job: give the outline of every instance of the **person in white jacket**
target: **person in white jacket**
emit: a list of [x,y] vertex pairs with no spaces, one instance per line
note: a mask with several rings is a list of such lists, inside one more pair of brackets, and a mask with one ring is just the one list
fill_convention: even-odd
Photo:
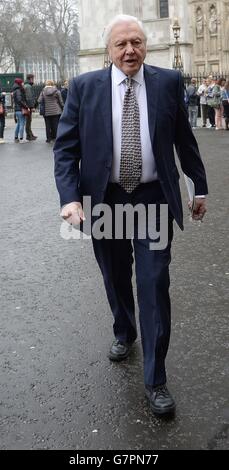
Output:
[[201,114],[202,120],[202,127],[206,127],[207,123],[208,113],[208,108],[206,94],[207,88],[206,79],[205,77],[202,81],[202,83],[199,87],[197,92],[200,97]]

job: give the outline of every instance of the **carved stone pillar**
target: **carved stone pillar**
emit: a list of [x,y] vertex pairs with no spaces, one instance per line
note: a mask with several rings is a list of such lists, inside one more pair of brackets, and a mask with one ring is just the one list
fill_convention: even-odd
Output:
[[196,50],[196,55],[199,57],[203,58],[204,56],[204,31],[205,27],[204,22],[204,16],[202,6],[198,5],[195,12],[195,30]]
[[188,0],[190,11],[190,15],[192,19],[193,41],[193,60],[195,71],[220,73],[224,69],[225,55],[224,50],[226,41],[226,30],[229,30],[229,26],[225,26],[226,17],[228,17],[228,23],[229,21],[229,7],[227,15],[225,11],[226,5],[229,5],[229,0],[214,0],[210,1],[198,0]]
[[208,29],[210,44],[210,56],[216,56],[218,51],[217,52],[218,40],[218,25],[219,17],[218,19],[216,4],[212,3],[214,4],[211,4],[208,10]]

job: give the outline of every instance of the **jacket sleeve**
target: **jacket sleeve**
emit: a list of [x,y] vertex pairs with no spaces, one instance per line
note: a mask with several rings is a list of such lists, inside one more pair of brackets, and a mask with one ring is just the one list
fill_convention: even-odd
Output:
[[193,133],[188,119],[188,115],[184,103],[183,89],[182,80],[183,80],[181,75],[179,72],[178,79],[178,108],[175,127],[175,145],[178,157],[180,161],[183,172],[193,180],[195,187],[195,194],[207,194],[208,192],[205,169],[200,155],[198,145]]
[[81,158],[80,145],[79,124],[80,100],[79,91],[77,85],[77,79],[73,79],[70,84],[69,90],[63,113],[62,114],[59,122],[57,136],[54,147],[55,165],[55,169],[54,169],[57,188],[60,196],[60,202],[61,206],[74,201],[80,201],[79,180],[79,163]]
[[40,103],[41,103],[41,102],[44,98],[43,90],[42,90],[38,98],[37,102]]
[[34,106],[34,101],[32,87],[30,85],[26,85],[28,86],[25,86],[25,93],[26,101],[28,105],[28,107],[33,108]]
[[20,89],[17,89],[15,92],[14,96],[15,98],[15,102],[20,106],[22,107],[20,108],[24,108],[27,109],[28,107],[28,106],[26,102],[25,97]]
[[221,91],[219,86],[217,85],[215,85],[213,89],[213,97],[215,97],[219,98],[221,95]]
[[57,92],[57,98],[60,106],[63,111],[64,105],[64,104],[62,96],[60,91],[58,89]]

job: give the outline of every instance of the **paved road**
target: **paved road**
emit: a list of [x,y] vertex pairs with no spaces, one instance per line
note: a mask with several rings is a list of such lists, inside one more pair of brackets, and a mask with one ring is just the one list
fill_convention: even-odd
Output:
[[[90,241],[65,241],[60,236],[59,204],[53,178],[53,163],[52,148],[45,143],[43,121],[38,119],[33,123],[39,138],[36,142],[22,145],[12,143],[13,133],[12,122],[8,121],[6,132],[7,144],[0,146],[1,201],[0,306],[1,341],[0,346],[0,449],[212,449],[228,449],[228,424],[229,420],[227,334],[228,316],[227,291],[229,272],[227,247],[228,243],[228,210],[226,206],[228,198],[229,133],[204,129],[195,131],[207,169],[210,189],[209,210],[204,223],[200,226],[190,222],[185,210],[185,233],[176,228],[171,269],[171,293],[173,310],[171,344],[167,361],[169,386],[177,402],[177,413],[174,421],[160,421],[152,415],[144,396],[141,346],[139,338],[132,355],[126,362],[119,365],[111,364],[106,357],[112,339],[112,321],[98,268],[94,260]],[[186,200],[184,185],[181,180],[183,195]]]

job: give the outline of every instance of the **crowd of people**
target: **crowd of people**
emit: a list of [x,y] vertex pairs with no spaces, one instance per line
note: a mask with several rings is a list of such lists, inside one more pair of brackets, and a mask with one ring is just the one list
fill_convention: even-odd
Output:
[[189,120],[192,128],[194,129],[198,128],[197,123],[198,111],[199,103],[201,109],[202,127],[211,128],[217,130],[223,130],[221,129],[229,130],[229,80],[222,77],[220,78],[215,78],[211,75],[203,79],[202,84],[198,87],[196,78],[192,78],[190,85],[186,88],[185,98],[189,116]]
[[[14,110],[14,116],[16,125],[14,135],[14,141],[17,143],[24,143],[36,140],[37,136],[33,134],[31,126],[33,113],[39,107],[45,122],[46,138],[47,143],[55,142],[59,120],[62,113],[67,96],[68,88],[68,80],[65,80],[60,91],[53,80],[47,80],[43,89],[37,99],[33,90],[34,78],[34,74],[27,74],[25,84],[21,78],[16,78],[12,90],[12,94]],[[185,90],[185,100],[188,112],[190,125],[194,129],[198,128],[197,121],[200,106],[201,113],[202,127],[218,130],[229,130],[229,80],[224,78],[215,78],[210,75],[202,80],[202,84],[198,87],[196,78],[192,78],[190,84]],[[7,113],[5,99],[5,94],[0,88],[0,143],[5,143],[4,137],[5,119]]]
[[[33,141],[37,139],[32,130],[32,116],[38,107],[40,108],[40,113],[43,117],[45,122],[46,136],[46,142],[49,143],[54,142],[56,138],[58,123],[63,110],[67,95],[68,89],[68,82],[66,79],[60,91],[52,80],[47,80],[43,89],[38,98],[35,95],[33,87],[34,83],[34,74],[28,74],[25,82],[20,78],[15,79],[11,94],[12,96],[15,122],[14,139],[14,143],[24,143]],[[7,114],[6,99],[6,93],[0,88],[0,143],[5,143],[4,136],[5,122],[5,118]]]

